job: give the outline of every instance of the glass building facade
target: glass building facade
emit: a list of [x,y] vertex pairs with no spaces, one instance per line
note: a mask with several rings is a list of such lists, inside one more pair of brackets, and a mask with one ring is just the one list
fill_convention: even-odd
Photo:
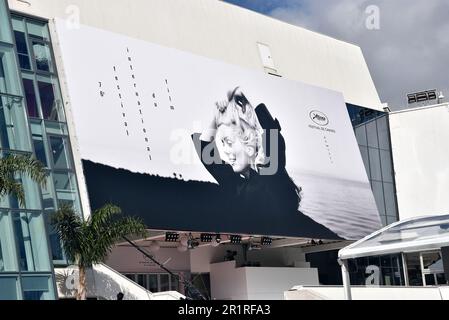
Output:
[[391,142],[388,117],[388,114],[381,112],[351,105],[348,105],[348,111],[352,122],[359,147],[375,199],[382,223],[385,226],[398,221],[398,215],[392,154],[391,149]]
[[54,265],[66,265],[67,261],[64,256],[59,239],[52,229],[51,217],[61,204],[69,203],[82,215],[69,138],[47,22],[10,13],[5,0],[0,0],[0,157],[10,154],[32,154],[45,165],[48,175],[47,185],[42,188],[25,176],[18,176],[17,180],[22,183],[25,193],[25,206],[19,206],[18,200],[11,196],[6,196],[0,199],[0,299],[48,300],[57,298],[53,269]]

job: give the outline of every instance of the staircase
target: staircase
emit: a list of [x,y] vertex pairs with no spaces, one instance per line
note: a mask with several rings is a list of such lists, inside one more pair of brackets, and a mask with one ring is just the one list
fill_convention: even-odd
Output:
[[[87,294],[88,298],[95,298],[101,300],[117,300],[117,294],[120,292],[124,294],[123,300],[178,300],[185,299],[185,296],[175,291],[171,291],[155,293],[151,292],[104,264],[96,264],[92,268],[87,270],[86,280],[87,284]],[[62,299],[74,299],[78,284],[78,268],[70,266],[66,268],[55,268],[55,273],[58,295]]]

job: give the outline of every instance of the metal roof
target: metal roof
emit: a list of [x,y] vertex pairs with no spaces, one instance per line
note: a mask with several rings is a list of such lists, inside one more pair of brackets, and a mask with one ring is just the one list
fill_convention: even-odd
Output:
[[441,215],[437,216],[433,216],[417,217],[397,222],[382,229],[344,248],[339,251],[339,258],[343,260],[369,256],[376,256],[390,254],[394,253],[411,252],[439,249],[442,247],[449,246],[449,215]]

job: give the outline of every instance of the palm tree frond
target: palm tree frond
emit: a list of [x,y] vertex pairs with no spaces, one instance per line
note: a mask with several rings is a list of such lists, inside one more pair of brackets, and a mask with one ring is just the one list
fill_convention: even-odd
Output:
[[0,179],[0,197],[2,197],[8,195],[12,195],[16,197],[18,201],[21,206],[24,205],[25,201],[25,197],[24,190],[22,184],[13,179]]
[[8,176],[12,178],[19,173],[23,173],[27,175],[41,186],[45,186],[47,177],[47,173],[43,164],[32,156],[30,155],[16,155],[12,154],[0,159],[0,171],[3,176]]
[[85,245],[84,243],[88,241],[88,239],[85,239],[83,229],[83,223],[78,215],[73,211],[72,207],[67,205],[63,205],[55,214],[52,219],[52,222],[59,237],[63,244],[64,251],[69,259],[73,261],[79,260],[82,249]]

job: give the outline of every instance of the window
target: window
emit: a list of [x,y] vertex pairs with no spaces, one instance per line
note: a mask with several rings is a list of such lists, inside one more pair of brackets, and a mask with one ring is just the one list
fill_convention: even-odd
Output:
[[70,167],[69,153],[67,139],[64,137],[50,136],[49,138],[50,142],[52,158],[53,158],[53,163],[55,168],[64,169],[69,169]]
[[[17,259],[16,259],[14,238],[13,227],[11,216],[8,211],[0,211],[0,272],[5,272],[18,271]],[[0,292],[4,289],[0,284],[1,291]]]
[[180,291],[179,285],[179,281],[178,276],[173,276],[169,274],[165,273],[166,274],[151,273],[153,274],[125,274],[126,277],[133,281],[134,281],[151,292],[176,291]]
[[8,11],[7,9],[5,0],[0,0],[0,41],[11,43],[12,41],[10,29]]
[[39,118],[38,103],[37,105],[36,93],[33,79],[26,78],[24,77],[29,77],[24,75],[23,82],[24,90],[28,112],[28,116],[34,118]]
[[55,85],[53,80],[43,77],[38,77],[38,83],[37,81],[43,118],[46,119],[56,121],[63,121],[61,109],[61,101],[58,96],[57,89]]
[[38,71],[53,72],[53,70],[50,50],[48,45],[39,41],[32,41],[32,47],[33,49],[37,72]]
[[51,277],[47,276],[23,276],[22,279],[23,296],[24,300],[49,300],[54,298],[52,291]]
[[19,284],[18,279],[19,278],[10,276],[4,277],[5,276],[0,276],[0,300],[15,300],[19,299]]
[[18,79],[17,67],[15,61],[13,48],[9,46],[5,46],[0,44],[0,93],[5,93],[13,95],[21,96],[21,90]]
[[20,67],[23,69],[31,70],[31,64],[29,55],[29,51],[27,42],[25,25],[23,19],[13,18],[12,23],[14,31],[14,35],[16,44]]
[[27,25],[28,33],[30,38],[33,39],[44,41],[50,41],[50,38],[48,30],[46,23],[36,21],[32,20],[34,21],[27,21]]
[[48,245],[46,237],[46,232],[42,213],[30,213],[23,212],[19,213],[13,213],[13,221],[15,229],[16,243],[19,252],[19,262],[20,270],[25,271],[50,271],[51,267],[49,262],[48,249]]
[[6,96],[0,94],[0,148],[14,150],[26,151],[31,152],[31,146],[29,142],[28,128],[26,120],[26,112],[21,98]]

